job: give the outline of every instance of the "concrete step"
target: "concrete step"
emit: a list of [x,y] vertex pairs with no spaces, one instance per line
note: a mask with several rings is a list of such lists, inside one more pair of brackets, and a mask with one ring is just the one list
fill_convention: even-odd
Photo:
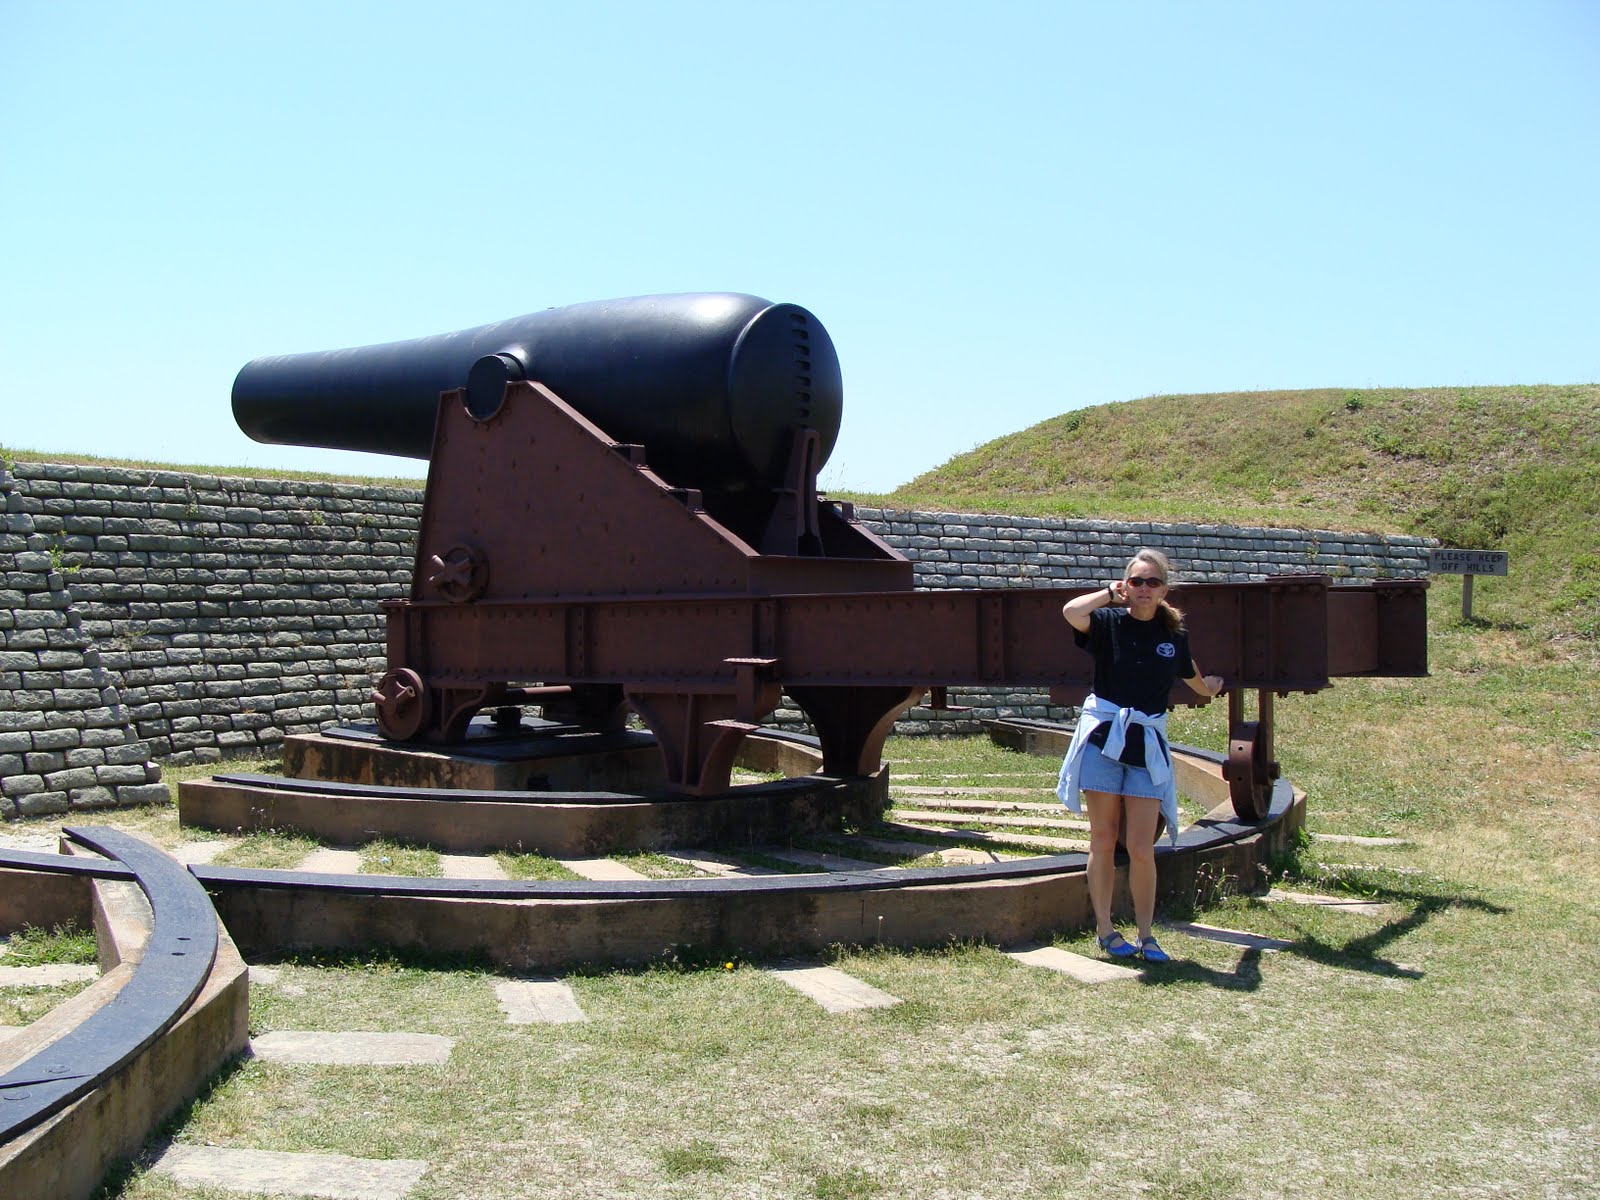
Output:
[[253,1056],[264,1061],[302,1065],[407,1066],[446,1064],[455,1040],[437,1035],[359,1031],[283,1031],[269,1032],[251,1040],[250,1046]]
[[812,999],[830,1013],[846,1013],[869,1009],[889,1007],[901,1003],[899,999],[843,972],[831,967],[813,967],[791,964],[778,964],[765,969],[775,978]]
[[[967,822],[978,822],[991,826],[1088,831],[1088,821],[1078,818],[963,812],[946,807],[935,808],[915,807],[895,807],[890,810],[890,817],[896,820],[916,822],[928,821],[944,824],[957,824]],[[1059,805],[1054,811],[1063,811]]]
[[217,838],[215,839],[188,841],[179,844],[166,851],[172,858],[185,865],[196,865],[209,864],[223,851],[237,843],[235,839]]
[[1309,835],[1313,840],[1335,844],[1344,844],[1374,847],[1396,847],[1414,845],[1411,841],[1402,838],[1369,836],[1314,832]]
[[734,857],[707,850],[692,849],[662,853],[663,857],[695,868],[711,875],[722,877],[747,877],[780,875],[785,873],[775,868],[748,864]]
[[1169,921],[1159,923],[1160,928],[1177,932],[1200,939],[1266,952],[1276,952],[1291,948],[1295,942],[1201,923]]
[[495,983],[495,991],[500,1007],[510,1024],[558,1024],[584,1022],[587,1018],[569,984],[555,979],[527,979],[523,980],[502,980]]
[[[988,800],[970,797],[967,793],[948,793],[942,796],[938,804],[911,804],[906,807],[923,808],[938,808],[946,810],[979,813],[1038,813],[1045,816],[1055,815],[1062,818],[1069,811],[1058,801],[1037,802]],[[909,789],[891,789],[891,797],[909,796],[929,794],[914,792]],[[1039,790],[1030,789],[1029,794],[1040,795]]]
[[765,857],[802,866],[813,867],[826,872],[845,872],[871,870],[893,870],[894,868],[882,863],[850,858],[832,853],[774,846],[756,846],[751,850]]
[[0,988],[48,988],[83,982],[92,982],[102,974],[97,966],[90,964],[42,964],[34,966],[0,966]]
[[209,1146],[170,1145],[151,1166],[151,1172],[190,1188],[216,1188],[224,1191],[289,1196],[313,1196],[330,1200],[403,1200],[421,1180],[430,1165],[422,1160],[375,1160],[328,1154],[296,1153]]
[[1046,850],[1067,852],[1087,848],[1087,840],[1057,838],[1040,835],[1027,835],[966,830],[929,824],[890,821],[884,823],[884,828],[892,830],[897,827],[923,834],[970,842],[974,841],[1012,849],[1020,856],[1026,856],[1029,851],[1041,852]]
[[645,880],[649,877],[622,863],[610,858],[586,858],[584,859],[555,859],[558,864],[585,879],[601,881]]
[[1372,917],[1384,917],[1389,911],[1389,906],[1383,903],[1344,896],[1335,896],[1271,889],[1262,898],[1269,902],[1283,902],[1323,908]]
[[920,831],[970,841],[1033,848],[1040,847],[1059,852],[1086,851],[1088,844],[1087,839],[1067,838],[1044,835],[964,829],[932,822],[925,824],[914,814],[893,813],[896,820]]
[[974,785],[908,786],[891,784],[891,795],[939,797],[946,796],[991,796],[1000,795],[1023,796],[1037,796],[1049,793],[1053,787],[1031,786],[996,786]]
[[358,874],[361,870],[361,857],[358,851],[327,848],[321,848],[310,853],[296,865],[294,869],[300,871],[335,874]]
[[508,878],[507,872],[493,856],[440,853],[439,858],[442,876],[446,878],[484,880],[504,880]]
[[1054,946],[1002,951],[1009,958],[1022,965],[1056,971],[1086,984],[1095,984],[1136,980],[1141,977],[1141,971],[1103,959],[1089,957]]

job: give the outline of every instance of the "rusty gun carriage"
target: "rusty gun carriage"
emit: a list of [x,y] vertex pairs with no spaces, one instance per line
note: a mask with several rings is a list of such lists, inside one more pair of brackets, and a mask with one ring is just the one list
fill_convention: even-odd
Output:
[[[931,689],[938,704],[949,686],[1048,686],[1055,701],[1075,704],[1088,691],[1090,663],[1067,634],[1060,608],[1080,587],[914,590],[911,562],[856,521],[851,506],[817,494],[817,477],[837,438],[843,408],[840,364],[826,329],[804,308],[731,293],[641,297],[560,308],[455,333],[364,348],[256,360],[240,371],[232,397],[239,426],[258,440],[425,456],[430,464],[410,598],[386,602],[388,668],[373,694],[381,734],[394,741],[457,742],[486,707],[513,721],[523,703],[586,729],[617,728],[632,708],[657,737],[670,787],[693,795],[726,791],[736,746],[789,696],[810,718],[830,774],[871,773],[894,721]],[[1336,676],[1425,674],[1425,581],[1406,580],[1337,587],[1323,574],[1184,587],[1197,658],[1229,680],[1230,792],[1242,818],[1263,816],[1273,778],[1273,696],[1323,689]],[[1258,691],[1258,718],[1246,721],[1243,691]],[[1172,703],[1200,702],[1179,685]]]

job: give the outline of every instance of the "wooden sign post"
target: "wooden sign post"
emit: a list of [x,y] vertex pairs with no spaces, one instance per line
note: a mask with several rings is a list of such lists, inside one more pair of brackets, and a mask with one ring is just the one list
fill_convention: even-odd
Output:
[[1430,553],[1430,569],[1434,573],[1463,574],[1462,603],[1462,620],[1468,622],[1471,618],[1472,591],[1474,576],[1479,575],[1507,576],[1509,569],[1509,556],[1507,552],[1444,548],[1433,548]]

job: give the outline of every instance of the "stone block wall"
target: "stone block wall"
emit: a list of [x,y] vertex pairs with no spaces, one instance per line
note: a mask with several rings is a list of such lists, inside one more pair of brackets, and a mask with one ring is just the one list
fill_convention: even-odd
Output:
[[0,507],[5,511],[0,530],[0,818],[166,800],[168,794],[149,744],[135,733],[113,671],[108,669],[81,624],[61,570],[60,550],[38,532],[35,520],[12,491],[10,476],[0,469]]
[[[5,519],[0,552],[0,815],[148,801],[161,792],[157,762],[182,765],[275,746],[285,735],[369,716],[368,693],[385,664],[380,599],[407,595],[422,501],[421,489],[209,476],[185,472],[22,462],[0,470]],[[1420,576],[1427,572],[1427,539],[1291,530],[941,514],[860,508],[857,517],[914,561],[917,587],[999,587],[1100,582],[1119,572],[1133,547],[1151,544],[1172,553],[1181,578],[1227,582],[1309,570],[1349,579]],[[1037,692],[952,689],[951,703],[973,706],[967,714],[914,709],[900,727],[907,732],[958,732],[994,715],[1067,716]],[[789,726],[803,721],[796,709],[782,709],[775,720]]]
[[[21,585],[53,594],[118,699],[114,714],[151,759],[181,765],[274,746],[283,736],[366,715],[371,684],[384,667],[384,633],[377,601],[408,592],[421,491],[329,483],[228,478],[174,472],[22,462],[0,475],[8,525],[0,563],[8,588],[0,620],[31,623]],[[67,685],[25,688],[8,673],[0,697],[0,723],[54,728],[68,721],[87,693]],[[68,794],[67,804],[124,803],[148,797],[118,792],[111,797]],[[20,630],[7,627],[5,649],[12,652]]]

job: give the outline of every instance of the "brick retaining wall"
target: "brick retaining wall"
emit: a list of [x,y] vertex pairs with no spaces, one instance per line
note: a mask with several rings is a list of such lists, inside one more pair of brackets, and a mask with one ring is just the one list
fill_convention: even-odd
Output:
[[[422,497],[420,489],[210,476],[169,471],[22,462],[0,473],[0,815],[135,803],[166,796],[156,763],[188,764],[275,745],[286,734],[369,716],[368,692],[384,665],[384,633],[377,601],[407,594]],[[857,517],[914,561],[918,587],[998,587],[1101,581],[1119,572],[1133,546],[1156,545],[1172,554],[1183,579],[1226,582],[1308,570],[1349,578],[1423,576],[1427,571],[1427,539],[1293,530],[937,514],[860,508]],[[952,703],[974,706],[965,714],[913,710],[901,728],[911,732],[969,730],[996,713],[1065,716],[1038,693],[952,689]],[[786,708],[775,719],[792,725],[801,715]]]

